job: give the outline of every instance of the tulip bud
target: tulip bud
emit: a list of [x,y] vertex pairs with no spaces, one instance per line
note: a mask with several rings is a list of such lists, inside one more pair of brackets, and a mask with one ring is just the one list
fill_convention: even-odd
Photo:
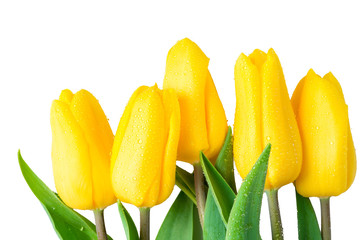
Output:
[[164,81],[164,89],[173,88],[177,93],[180,105],[181,119],[181,129],[178,150],[178,160],[184,161],[193,164],[199,162],[199,154],[202,150],[206,156],[214,163],[226,137],[227,129],[227,122],[224,109],[220,100],[213,81],[208,69],[209,60],[197,45],[189,39],[185,38],[174,45],[170,50],[167,57],[166,70]]
[[112,131],[105,115],[100,105],[93,95],[86,90],[82,90],[74,94],[69,90],[63,90],[58,100],[54,100],[52,104],[50,116],[52,132],[52,159],[55,184],[58,194],[65,203],[72,208],[81,209],[102,209],[114,203],[116,199],[113,193],[110,178],[110,155],[114,137]]
[[356,170],[356,161],[354,145],[349,125],[348,108],[345,102],[342,90],[340,85],[336,78],[330,73],[327,74],[322,78],[316,74],[313,70],[310,70],[306,76],[301,80],[295,90],[291,100],[294,109],[300,132],[303,145],[303,164],[301,172],[295,183],[298,192],[305,197],[325,197],[336,196],[346,191],[351,185],[354,179]]
[[167,199],[171,193],[175,184],[176,156],[178,142],[180,131],[180,112],[177,97],[173,90],[160,90],[156,85],[153,87],[142,86],[135,91],[129,101],[120,121],[115,137],[111,160],[112,185],[117,198],[124,202],[133,204],[138,207],[151,207],[161,203]]
[[302,157],[302,153],[300,137],[294,114],[290,102],[281,65],[279,60],[273,49],[270,49],[267,54],[259,50],[255,50],[252,54],[248,56],[241,54],[236,63],[235,70],[236,106],[234,129],[234,157],[237,168],[242,178],[246,177],[264,148],[268,143],[272,144],[267,173],[265,186],[265,190],[275,189],[292,182],[296,179],[301,169]]

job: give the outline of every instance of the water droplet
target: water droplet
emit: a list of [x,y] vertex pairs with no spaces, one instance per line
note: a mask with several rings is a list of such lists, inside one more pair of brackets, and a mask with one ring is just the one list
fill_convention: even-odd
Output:
[[138,141],[139,145],[140,144],[143,142],[140,138]]
[[80,231],[83,231],[84,229],[83,225],[80,229]]

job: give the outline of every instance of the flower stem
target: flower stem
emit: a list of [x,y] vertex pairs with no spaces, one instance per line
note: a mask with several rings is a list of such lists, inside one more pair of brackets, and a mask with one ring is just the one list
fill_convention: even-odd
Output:
[[331,238],[331,230],[330,211],[330,197],[326,197],[328,198],[320,198],[321,212],[321,231],[322,239],[325,240],[330,240]]
[[98,240],[107,240],[107,236],[105,227],[104,216],[104,210],[102,209],[95,209],[94,211],[93,209],[95,219],[96,227],[96,229]]
[[272,235],[272,239],[275,240],[283,240],[283,232],[281,220],[280,211],[278,201],[278,189],[274,189],[270,190],[265,191],[267,195],[271,223]]
[[139,208],[140,214],[140,240],[149,240],[150,238],[150,208],[146,207],[141,207],[143,208]]
[[203,227],[204,219],[205,203],[206,201],[204,183],[204,177],[202,168],[200,163],[196,163],[192,166],[194,166],[194,178],[195,190],[197,205],[200,221],[202,227]]

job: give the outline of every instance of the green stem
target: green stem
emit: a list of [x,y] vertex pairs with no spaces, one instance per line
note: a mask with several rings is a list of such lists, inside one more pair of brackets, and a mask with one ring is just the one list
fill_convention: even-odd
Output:
[[150,208],[146,207],[141,207],[143,208],[139,208],[140,214],[140,240],[149,240],[150,238]]
[[203,227],[204,221],[205,204],[206,200],[204,182],[204,177],[202,168],[200,162],[194,164],[194,178],[195,190],[197,205],[200,221],[202,227]]
[[328,198],[320,198],[321,212],[321,231],[322,239],[325,240],[331,240],[331,230],[330,211],[330,197],[326,197]]
[[272,239],[275,240],[283,240],[283,232],[281,220],[279,205],[278,200],[278,189],[275,189],[271,190],[267,190],[265,191],[267,195],[271,223],[272,235]]
[[93,209],[95,219],[97,235],[98,236],[98,240],[107,240],[107,236],[105,227],[104,216],[104,210],[102,209],[95,209],[94,211]]

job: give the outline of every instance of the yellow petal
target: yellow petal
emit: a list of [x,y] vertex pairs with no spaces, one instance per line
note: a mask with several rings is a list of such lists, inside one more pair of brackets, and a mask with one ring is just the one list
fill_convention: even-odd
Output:
[[93,209],[94,207],[92,194],[92,185],[91,166],[88,160],[90,158],[88,145],[81,128],[72,114],[69,107],[66,103],[56,100],[52,104],[50,117],[52,130],[52,159],[55,184],[58,193],[62,200],[70,207],[78,209]]
[[236,100],[236,106],[234,126],[234,144],[233,148],[234,152],[234,158],[238,172],[239,172],[242,178],[245,178],[248,173],[251,169],[260,155],[263,149],[262,143],[261,118],[261,77],[257,68],[248,57],[243,54],[241,54],[238,59],[235,66],[235,78]]
[[125,133],[125,129],[126,129],[130,118],[134,103],[138,96],[140,94],[148,88],[147,86],[141,86],[133,93],[126,107],[119,123],[113,145],[111,159],[111,166],[110,170],[111,174],[113,172],[113,168],[116,161],[121,144]]
[[264,64],[267,59],[267,54],[264,52],[258,49],[255,49],[249,56],[249,58],[253,64],[257,67],[257,68],[260,73],[263,64]]
[[323,79],[326,80],[328,80],[330,84],[332,84],[339,92],[341,96],[345,103],[344,95],[343,97],[343,92],[340,84],[333,74],[330,72],[325,75],[324,75]]
[[167,141],[165,147],[164,158],[162,167],[162,171],[159,196],[157,202],[159,204],[166,200],[170,195],[173,189],[175,182],[176,164],[177,148],[179,140],[180,134],[180,109],[178,100],[175,92],[172,88],[168,90],[163,90],[163,102],[165,113],[166,132],[168,133],[167,137]]
[[348,141],[347,156],[347,186],[345,192],[351,186],[354,180],[356,173],[356,157],[354,144],[352,136],[350,129],[350,124],[348,127],[348,136],[347,143]]
[[91,172],[93,184],[93,201],[96,208],[103,208],[115,202],[116,200],[112,190],[110,174],[110,156],[114,137],[106,116],[96,98],[92,94],[85,90],[81,90],[73,96],[70,106],[71,111],[83,132],[87,142],[89,149]]
[[59,97],[59,101],[63,102],[69,105],[70,105],[71,102],[74,94],[68,89],[66,89],[62,91]]
[[276,189],[294,181],[300,172],[302,156],[300,136],[288,94],[281,66],[278,57],[271,48],[267,54],[257,49],[248,57],[243,54],[238,58],[235,69],[236,107],[234,129],[234,157],[237,168],[242,178],[245,178],[260,155],[266,144],[270,142],[272,146],[270,157],[267,177],[265,185],[265,189]]
[[177,93],[180,105],[181,113],[181,130],[178,151],[178,160],[185,161],[190,163],[199,162],[199,151],[209,149],[209,147],[206,123],[205,100],[205,88],[208,76],[208,66],[209,60],[197,45],[193,42],[186,38],[178,42],[169,52],[167,59],[166,70],[164,82],[164,89],[174,88]]
[[161,188],[163,160],[168,134],[166,131],[166,114],[163,105],[162,96],[159,89],[156,86],[151,88],[147,88],[140,92],[136,91],[137,96],[131,99],[129,103],[132,107],[126,108],[126,116],[127,123],[120,123],[119,126],[127,126],[117,130],[125,132],[120,136],[116,135],[116,138],[122,137],[119,151],[115,160],[112,173],[112,178],[113,188],[116,195],[120,200],[134,205],[140,207],[150,207],[157,204]]
[[214,165],[216,160],[217,155],[220,151],[225,139],[227,131],[227,121],[224,109],[219,97],[211,76],[208,72],[208,77],[206,82],[205,91],[205,102],[206,122],[208,141],[209,147],[203,152],[210,160]]
[[[347,186],[346,190],[351,186],[354,180],[356,172],[356,158],[354,145],[350,128],[350,124],[348,127],[348,140],[347,138],[348,145],[347,152],[348,156],[347,167]],[[345,105],[345,100],[342,89],[340,84],[333,74],[330,72],[324,76],[323,79],[328,80],[334,87],[338,89],[339,92],[341,97]]]
[[272,145],[269,161],[267,180],[265,189],[276,189],[294,181],[300,173],[302,160],[302,152],[300,136],[295,118],[290,101],[281,65],[279,60],[273,49],[270,49],[267,55],[267,59],[264,63],[261,70],[262,80],[262,114],[263,148],[269,141]]
[[296,112],[299,127],[303,144],[303,166],[300,174],[295,183],[298,192],[302,195],[308,197],[312,196],[321,197],[326,197],[339,195],[349,187],[347,182],[351,182],[355,173],[348,177],[349,167],[354,166],[355,157],[352,153],[348,156],[348,150],[351,149],[352,141],[349,128],[348,119],[347,107],[344,101],[341,89],[338,84],[334,84],[334,79],[322,78],[315,74],[314,70],[310,70],[304,79],[301,88],[297,88],[295,91],[297,97],[292,100],[297,107]]

